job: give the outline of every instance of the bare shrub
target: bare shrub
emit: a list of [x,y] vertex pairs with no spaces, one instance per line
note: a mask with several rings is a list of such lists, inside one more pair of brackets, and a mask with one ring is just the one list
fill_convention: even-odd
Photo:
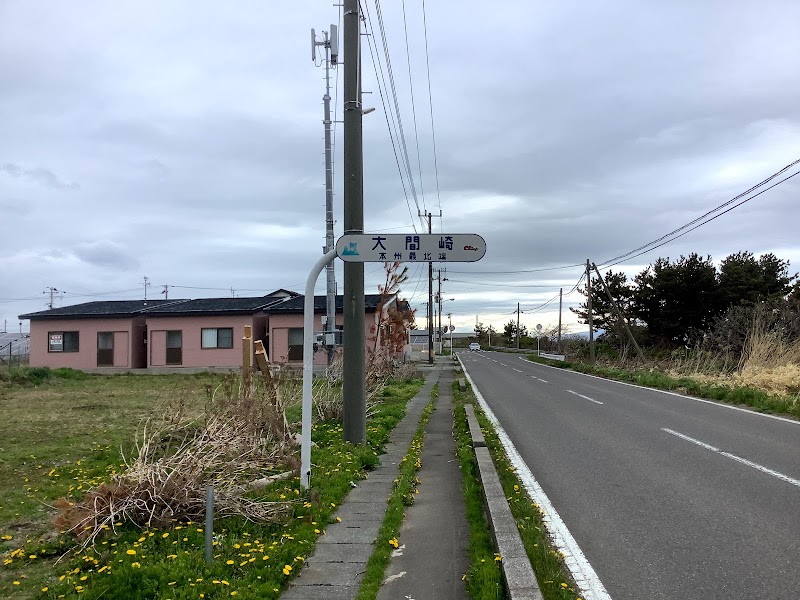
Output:
[[129,457],[122,455],[127,468],[109,482],[89,491],[80,502],[73,503],[64,498],[57,503],[56,527],[71,533],[86,546],[119,521],[129,521],[141,527],[164,527],[177,520],[201,520],[205,512],[206,485],[212,485],[215,490],[215,512],[219,517],[236,516],[259,522],[278,522],[287,517],[291,504],[284,502],[263,502],[244,496],[249,483],[268,472],[296,466],[289,429],[284,416],[282,401],[271,402],[264,386],[257,386],[253,391],[243,388],[240,377],[232,374],[224,379],[222,384],[210,392],[205,412],[201,418],[187,416],[184,403],[178,400],[160,415],[144,421],[136,435],[134,450]]

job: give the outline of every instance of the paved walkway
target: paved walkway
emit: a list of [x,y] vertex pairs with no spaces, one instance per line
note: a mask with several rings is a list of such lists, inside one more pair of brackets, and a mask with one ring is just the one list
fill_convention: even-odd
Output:
[[[436,577],[435,587],[412,598],[419,600],[434,598],[443,600],[466,598],[461,577],[467,567],[468,530],[460,487],[460,469],[452,448],[452,401],[449,387],[452,381],[450,361],[446,361],[430,370],[421,391],[408,403],[406,415],[392,433],[379,466],[350,493],[336,515],[342,519],[341,523],[331,524],[318,541],[316,550],[298,576],[281,596],[282,600],[350,600],[356,596],[376,537],[383,520],[388,498],[398,473],[400,460],[406,454],[434,384],[439,382],[439,401],[426,430],[418,499],[421,505],[409,508],[399,536],[401,543],[413,545],[417,552],[428,557],[424,568],[416,559],[409,562],[410,549],[404,550],[405,563],[399,556],[392,560],[389,569],[394,569],[396,565],[406,565],[406,581],[433,582],[432,577]],[[382,591],[380,598],[403,598],[410,592],[386,592]],[[443,542],[449,545],[449,552],[440,548]],[[456,544],[463,545],[460,555]]]
[[469,598],[462,578],[469,568],[468,546],[469,532],[461,483],[461,474],[453,436],[452,369],[445,367],[439,379],[439,394],[435,409],[427,425],[422,455],[422,466],[418,473],[420,482],[414,505],[406,510],[406,516],[398,536],[401,546],[395,551],[385,574],[384,584],[378,595],[378,600],[390,600],[412,598],[416,600],[465,600]]

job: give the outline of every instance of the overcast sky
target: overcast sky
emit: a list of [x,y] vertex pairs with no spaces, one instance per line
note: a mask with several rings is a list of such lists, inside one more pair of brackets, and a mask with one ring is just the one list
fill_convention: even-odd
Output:
[[[501,328],[521,302],[527,327],[557,323],[557,302],[535,313],[535,308],[577,284],[582,268],[510,273],[610,259],[657,238],[731,198],[800,157],[800,79],[798,75],[800,4],[794,1],[536,2],[426,1],[427,31],[438,171],[438,194],[434,167],[421,0],[405,0],[411,84],[400,0],[383,0],[383,18],[417,199],[404,195],[368,48],[363,55],[364,104],[377,110],[364,117],[365,231],[398,233],[422,230],[416,208],[442,214],[433,231],[480,233],[487,241],[487,255],[478,263],[450,264],[443,285],[444,309],[463,332],[473,327],[476,318]],[[332,2],[72,1],[0,0],[0,327],[19,328],[18,314],[45,309],[47,286],[62,290],[57,306],[99,299],[142,298],[144,276],[149,277],[148,297],[158,297],[166,284],[171,298],[265,294],[279,287],[300,291],[324,244],[325,207],[322,102],[324,70],[311,62],[310,27],[326,31],[340,16]],[[789,181],[670,244],[618,267],[633,275],[659,257],[697,252],[719,260],[736,251],[773,252],[800,271],[800,177]],[[413,265],[403,293],[424,316],[427,287],[424,265]],[[341,125],[336,134],[336,237],[342,234]],[[367,292],[377,291],[382,265],[367,264]],[[381,45],[374,0],[366,0],[377,41]],[[416,136],[410,89],[413,84]],[[316,289],[324,294],[324,274]],[[581,300],[576,292],[564,304]]]

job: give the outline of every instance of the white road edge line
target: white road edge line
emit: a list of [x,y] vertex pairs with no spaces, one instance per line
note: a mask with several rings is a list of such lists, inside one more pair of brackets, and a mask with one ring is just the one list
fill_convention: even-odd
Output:
[[660,428],[665,432],[695,444],[703,448],[734,460],[796,486],[800,488],[800,480],[798,480],[738,456],[721,450],[713,446],[668,428]]
[[539,484],[504,430],[462,363],[460,364],[483,411],[494,427],[509,458],[530,497],[538,504],[543,514],[543,518],[555,546],[564,554],[564,560],[584,600],[612,600],[598,576]]
[[685,399],[692,400],[718,407],[743,412],[751,415],[769,418],[800,426],[800,421],[774,415],[759,412],[714,401],[676,393],[671,391],[648,387],[601,377],[568,369],[563,369],[531,361],[527,361],[524,357],[519,357],[521,361],[524,360],[528,363],[542,367],[553,369],[563,372],[568,372],[609,382],[679,397]]
[[576,392],[572,390],[567,389],[566,391],[569,393],[573,394],[582,398],[588,400],[597,404],[603,405],[604,403],[584,395]]

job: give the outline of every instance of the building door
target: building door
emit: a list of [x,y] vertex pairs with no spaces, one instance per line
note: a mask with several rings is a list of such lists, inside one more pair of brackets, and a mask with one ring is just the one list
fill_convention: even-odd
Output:
[[97,367],[110,366],[114,366],[114,332],[98,332],[97,337]]
[[182,365],[182,331],[179,330],[166,331],[166,365]]

